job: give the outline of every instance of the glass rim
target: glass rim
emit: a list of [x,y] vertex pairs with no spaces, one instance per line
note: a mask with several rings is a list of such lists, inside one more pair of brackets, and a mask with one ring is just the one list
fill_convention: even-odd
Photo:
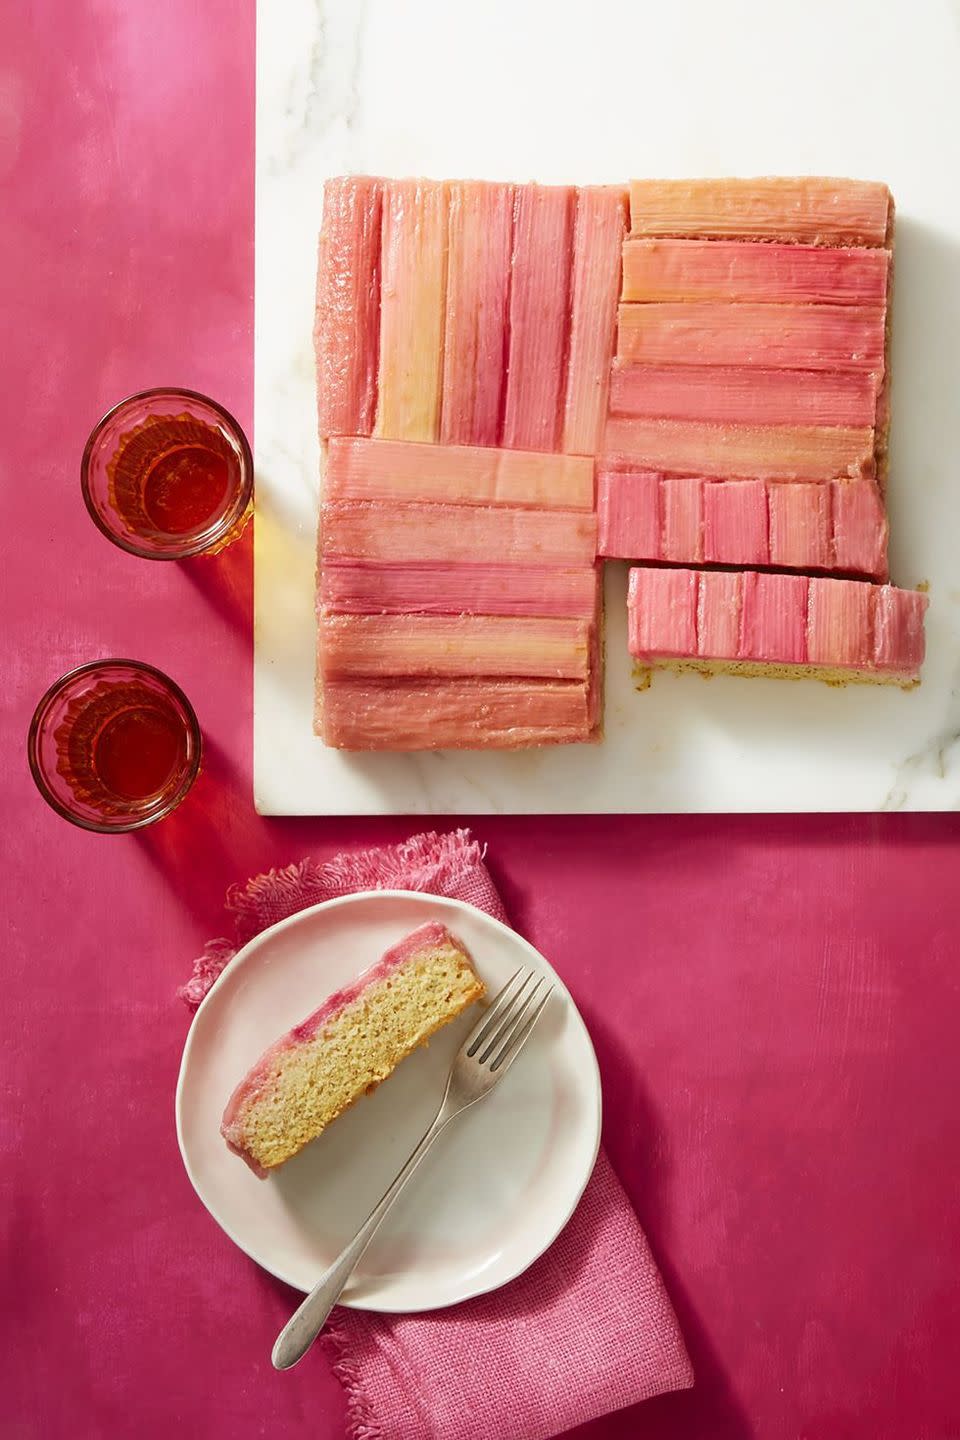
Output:
[[[82,829],[99,834],[125,834],[141,829],[167,816],[182,803],[199,774],[202,758],[203,738],[194,707],[180,686],[163,671],[147,662],[121,657],[105,657],[75,666],[63,674],[48,687],[35,707],[27,733],[27,759],[34,782],[43,799],[62,818]],[[183,708],[193,746],[193,754],[174,796],[154,812],[139,816],[120,824],[104,824],[78,815],[67,807],[51,790],[39,760],[38,739],[41,724],[52,703],[72,681],[84,674],[110,666],[124,666],[161,681]]]
[[[80,465],[81,492],[88,514],[102,534],[117,547],[139,558],[169,562],[191,557],[205,552],[232,529],[247,511],[253,495],[253,459],[248,439],[238,421],[224,406],[206,394],[182,387],[159,386],[131,393],[116,403],[100,417],[91,431],[83,450]],[[217,524],[192,542],[188,542],[167,553],[159,553],[119,535],[107,523],[93,498],[89,479],[91,458],[95,444],[107,426],[117,413],[134,402],[155,399],[159,397],[170,397],[198,401],[215,411],[237,440],[241,453],[241,483],[236,501]]]

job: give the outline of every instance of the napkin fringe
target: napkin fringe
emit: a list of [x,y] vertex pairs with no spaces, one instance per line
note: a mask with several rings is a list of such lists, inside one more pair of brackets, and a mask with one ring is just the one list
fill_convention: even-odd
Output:
[[383,1432],[376,1419],[361,1380],[361,1368],[357,1360],[351,1357],[346,1333],[335,1321],[328,1322],[320,1337],[320,1342],[330,1364],[334,1375],[343,1388],[346,1400],[348,1419],[348,1429],[351,1440],[383,1440]]
[[228,889],[225,905],[235,924],[236,939],[219,938],[208,943],[193,964],[191,977],[178,991],[179,998],[195,1010],[240,947],[272,923],[320,902],[364,890],[395,889],[456,896],[477,905],[502,922],[507,921],[502,903],[483,866],[486,850],[466,828],[443,833],[423,832],[398,844],[342,854],[321,863],[309,858],[269,871]]

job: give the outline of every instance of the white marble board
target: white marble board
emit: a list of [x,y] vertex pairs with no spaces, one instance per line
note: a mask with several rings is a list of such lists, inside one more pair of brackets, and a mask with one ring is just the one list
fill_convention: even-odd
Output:
[[[657,5],[630,0],[486,0],[480,5],[451,0],[260,0],[258,17],[256,255],[255,799],[264,814],[630,812],[951,809],[960,806],[960,405],[956,391],[960,370],[960,8],[955,0],[876,5],[875,0],[810,0],[798,7],[753,0],[679,0]],[[893,579],[906,586],[929,580],[928,657],[919,691],[814,684],[661,674],[646,693],[633,692],[625,646],[625,567],[608,566],[605,740],[599,745],[524,752],[353,756],[326,749],[312,734],[314,539],[318,478],[311,337],[316,242],[325,177],[345,171],[586,183],[624,181],[631,176],[822,173],[885,179],[896,195],[898,218],[894,312],[891,513]]]

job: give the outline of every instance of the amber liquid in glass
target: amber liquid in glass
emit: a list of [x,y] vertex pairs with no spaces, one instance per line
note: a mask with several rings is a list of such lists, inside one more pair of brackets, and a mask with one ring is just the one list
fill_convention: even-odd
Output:
[[150,416],[123,437],[108,465],[111,498],[116,508],[135,531],[178,537],[199,533],[221,515],[226,502],[239,483],[239,461],[236,453],[219,430],[188,414]]
[[181,715],[163,696],[135,683],[103,683],[83,698],[72,703],[56,734],[59,772],[77,797],[104,814],[115,815],[161,796],[166,789],[179,783],[188,754],[188,738]]

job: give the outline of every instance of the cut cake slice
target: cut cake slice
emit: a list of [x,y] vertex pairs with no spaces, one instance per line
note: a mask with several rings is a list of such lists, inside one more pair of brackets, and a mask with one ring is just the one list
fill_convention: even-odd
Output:
[[359,1098],[372,1092],[412,1051],[486,992],[465,949],[440,922],[428,922],[404,938],[355,981],[329,997],[318,1009],[269,1047],[235,1089],[222,1116],[221,1133],[229,1146],[262,1178],[293,1157]]

